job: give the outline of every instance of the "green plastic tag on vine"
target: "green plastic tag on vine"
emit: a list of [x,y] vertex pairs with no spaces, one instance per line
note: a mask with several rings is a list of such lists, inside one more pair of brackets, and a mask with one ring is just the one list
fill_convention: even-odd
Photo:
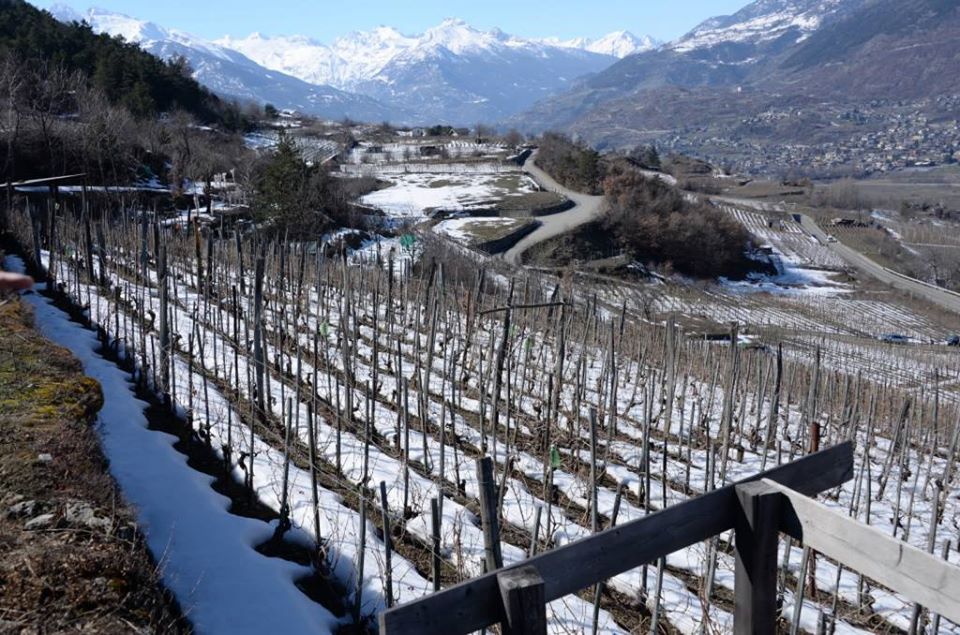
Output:
[[410,234],[405,234],[400,237],[399,241],[401,246],[405,249],[410,250],[414,246],[417,241],[416,235]]
[[555,445],[551,446],[550,453],[550,463],[552,468],[556,469],[560,468],[561,464],[561,460],[560,453]]
[[321,336],[325,339],[327,338],[329,333],[329,329],[328,325],[326,321],[325,321],[320,324],[319,332]]

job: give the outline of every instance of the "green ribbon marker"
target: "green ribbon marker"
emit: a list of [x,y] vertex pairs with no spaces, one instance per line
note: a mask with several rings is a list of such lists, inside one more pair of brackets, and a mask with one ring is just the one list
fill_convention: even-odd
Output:
[[416,236],[412,234],[405,234],[400,237],[399,241],[401,246],[402,247],[409,250],[413,247],[417,240]]
[[320,335],[325,339],[328,339],[329,329],[328,325],[326,321],[325,321],[320,324],[319,331]]
[[550,451],[550,464],[552,469],[557,469],[561,467],[561,459],[560,454],[556,446],[552,445]]

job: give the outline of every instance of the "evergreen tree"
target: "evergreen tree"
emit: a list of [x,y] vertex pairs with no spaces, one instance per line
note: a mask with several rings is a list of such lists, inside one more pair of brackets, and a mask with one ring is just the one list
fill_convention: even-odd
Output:
[[305,196],[305,189],[310,171],[294,141],[290,136],[281,131],[277,147],[258,180],[255,215],[260,222],[271,221],[276,227],[285,229],[307,221],[307,210]]
[[124,97],[123,102],[135,117],[146,117],[156,112],[156,108],[155,103],[150,93],[149,86],[143,81],[139,80],[134,85],[131,91]]

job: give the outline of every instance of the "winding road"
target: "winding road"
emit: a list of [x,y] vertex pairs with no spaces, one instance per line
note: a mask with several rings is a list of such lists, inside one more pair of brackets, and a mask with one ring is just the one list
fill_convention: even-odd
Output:
[[[537,219],[542,225],[500,256],[505,260],[516,265],[520,264],[520,256],[530,248],[546,240],[561,235],[598,218],[603,210],[603,197],[589,195],[573,191],[561,185],[548,174],[534,164],[535,151],[525,164],[525,172],[534,179],[545,189],[559,193],[572,200],[575,206],[566,212],[541,217]],[[955,313],[960,313],[960,294],[904,275],[884,267],[863,254],[838,241],[830,241],[827,233],[820,228],[813,219],[804,214],[797,214],[804,230],[855,268],[876,279],[897,289],[925,299]],[[711,197],[715,200],[764,209],[776,207],[753,201],[724,197]]]
[[604,197],[584,194],[570,190],[559,184],[549,175],[534,164],[535,151],[525,163],[525,172],[535,180],[542,188],[564,195],[574,203],[574,207],[564,212],[535,218],[540,222],[540,226],[507,251],[502,254],[503,259],[513,264],[520,264],[520,256],[526,251],[537,244],[570,231],[581,225],[597,219],[602,212]]

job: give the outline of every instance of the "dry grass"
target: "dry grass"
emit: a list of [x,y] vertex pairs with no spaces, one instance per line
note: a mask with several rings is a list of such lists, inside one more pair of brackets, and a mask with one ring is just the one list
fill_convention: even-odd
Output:
[[[48,342],[31,325],[29,311],[16,299],[0,305],[0,530],[0,633],[84,632],[91,633],[189,632],[190,628],[160,585],[156,568],[110,475],[91,423],[103,402],[99,383],[83,375],[79,363],[69,352]],[[87,504],[99,518],[109,520],[109,529],[68,522],[65,512],[67,505]],[[49,524],[29,531],[25,523],[43,514],[52,514]],[[18,503],[28,504],[30,510],[13,515],[9,508]]]

